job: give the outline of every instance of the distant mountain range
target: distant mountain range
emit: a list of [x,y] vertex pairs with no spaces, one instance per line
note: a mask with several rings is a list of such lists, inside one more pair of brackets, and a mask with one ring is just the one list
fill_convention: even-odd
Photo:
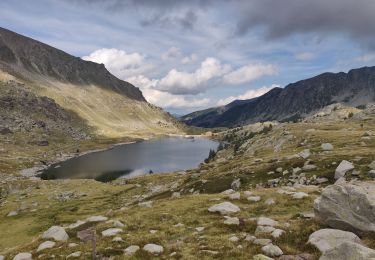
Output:
[[229,127],[243,125],[251,123],[269,121],[275,120],[280,121],[294,121],[304,117],[313,112],[333,103],[340,103],[355,107],[362,106],[375,101],[375,67],[365,67],[351,70],[347,73],[342,72],[338,73],[324,73],[315,77],[287,85],[285,88],[274,88],[267,93],[259,97],[247,100],[237,100],[225,106],[212,108],[191,113],[182,117],[181,120],[189,125],[211,128],[212,127]]
[[[158,134],[175,133],[180,131],[176,125],[176,120],[159,108],[147,103],[140,90],[129,83],[115,77],[106,69],[104,65],[82,60],[50,46],[0,27],[0,83],[11,80],[24,83],[35,96],[45,96],[55,101],[59,106],[66,110],[74,113],[79,117],[98,135],[109,137],[138,136]],[[12,99],[17,98],[13,92]]]

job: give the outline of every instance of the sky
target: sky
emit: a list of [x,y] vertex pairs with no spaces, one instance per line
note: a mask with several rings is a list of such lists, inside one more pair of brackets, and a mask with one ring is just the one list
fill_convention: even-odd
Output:
[[43,42],[83,59],[104,64],[111,73],[141,89],[146,99],[150,102],[174,114],[180,115],[214,106],[221,106],[237,99],[249,99],[263,94],[275,87],[284,87],[288,84],[326,72],[346,72],[350,69],[375,65],[375,0],[193,0],[9,0],[1,0],[0,5],[0,26]]

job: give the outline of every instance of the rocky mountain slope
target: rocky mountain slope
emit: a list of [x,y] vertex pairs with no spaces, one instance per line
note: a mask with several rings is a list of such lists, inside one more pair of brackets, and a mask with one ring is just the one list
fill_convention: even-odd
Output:
[[7,30],[0,27],[0,78],[3,82],[10,77],[28,86],[35,95],[49,97],[62,107],[75,113],[92,128],[95,134],[107,137],[115,137],[132,136],[139,137],[157,134],[175,133],[180,132],[175,122],[169,115],[158,108],[146,102],[140,90],[129,83],[116,78],[105,69],[104,65],[82,60],[50,46]]
[[325,73],[312,78],[293,83],[288,85],[284,88],[275,88],[260,97],[244,101],[237,101],[226,106],[193,113],[182,117],[183,121],[190,125],[205,127],[228,127],[241,125],[258,122],[275,120],[280,121],[292,121],[302,118],[315,111],[333,103],[340,103],[354,107],[358,106],[362,106],[375,101],[375,67],[366,67],[352,70],[347,73]]

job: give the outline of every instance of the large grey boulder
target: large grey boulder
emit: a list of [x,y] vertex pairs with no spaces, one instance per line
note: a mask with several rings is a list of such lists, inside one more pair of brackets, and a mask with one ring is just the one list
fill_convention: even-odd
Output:
[[316,199],[314,203],[314,210],[316,218],[321,222],[333,228],[351,231],[355,233],[375,232],[375,182],[363,182],[343,183],[331,185],[327,187],[322,191],[321,196]]
[[53,239],[56,241],[67,241],[69,237],[67,233],[66,234],[65,229],[59,226],[53,226],[43,233],[42,238],[45,239]]
[[375,250],[373,250],[362,245],[356,243],[350,242],[344,242],[339,245],[331,250],[323,254],[319,259],[320,260],[374,260],[375,258]]
[[14,260],[32,260],[32,254],[30,253],[22,252],[24,253],[20,253],[16,255],[13,259]]
[[313,245],[319,249],[322,253],[324,253],[335,248],[339,245],[345,242],[347,242],[360,243],[361,241],[359,237],[353,233],[345,231],[334,229],[321,229],[311,234],[309,237],[308,243],[312,244]]
[[335,171],[335,175],[334,178],[337,179],[338,179],[345,176],[346,172],[350,170],[354,169],[354,165],[350,162],[345,160],[343,160],[338,166]]
[[222,214],[229,214],[236,213],[240,211],[240,208],[236,205],[233,204],[229,202],[224,202],[212,206],[207,210],[210,212],[218,212]]

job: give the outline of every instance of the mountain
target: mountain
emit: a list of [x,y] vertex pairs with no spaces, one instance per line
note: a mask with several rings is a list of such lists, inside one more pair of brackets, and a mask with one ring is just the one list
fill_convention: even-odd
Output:
[[19,82],[26,85],[34,95],[47,97],[54,101],[57,105],[66,110],[74,113],[84,121],[98,135],[106,137],[139,136],[147,136],[155,134],[175,133],[179,131],[173,118],[159,108],[147,103],[140,90],[131,84],[115,77],[101,64],[83,60],[40,42],[5,29],[0,27],[0,80],[4,83],[10,80]]
[[198,111],[182,117],[182,121],[190,125],[202,127],[228,127],[241,125],[258,122],[270,121],[274,120],[281,121],[292,121],[303,118],[313,112],[333,103],[341,103],[345,105],[357,107],[362,106],[375,101],[375,67],[365,67],[351,70],[347,73],[342,72],[338,73],[324,73],[315,77],[287,85],[285,88],[274,88],[267,93],[259,97],[249,100],[235,101],[225,106]]

